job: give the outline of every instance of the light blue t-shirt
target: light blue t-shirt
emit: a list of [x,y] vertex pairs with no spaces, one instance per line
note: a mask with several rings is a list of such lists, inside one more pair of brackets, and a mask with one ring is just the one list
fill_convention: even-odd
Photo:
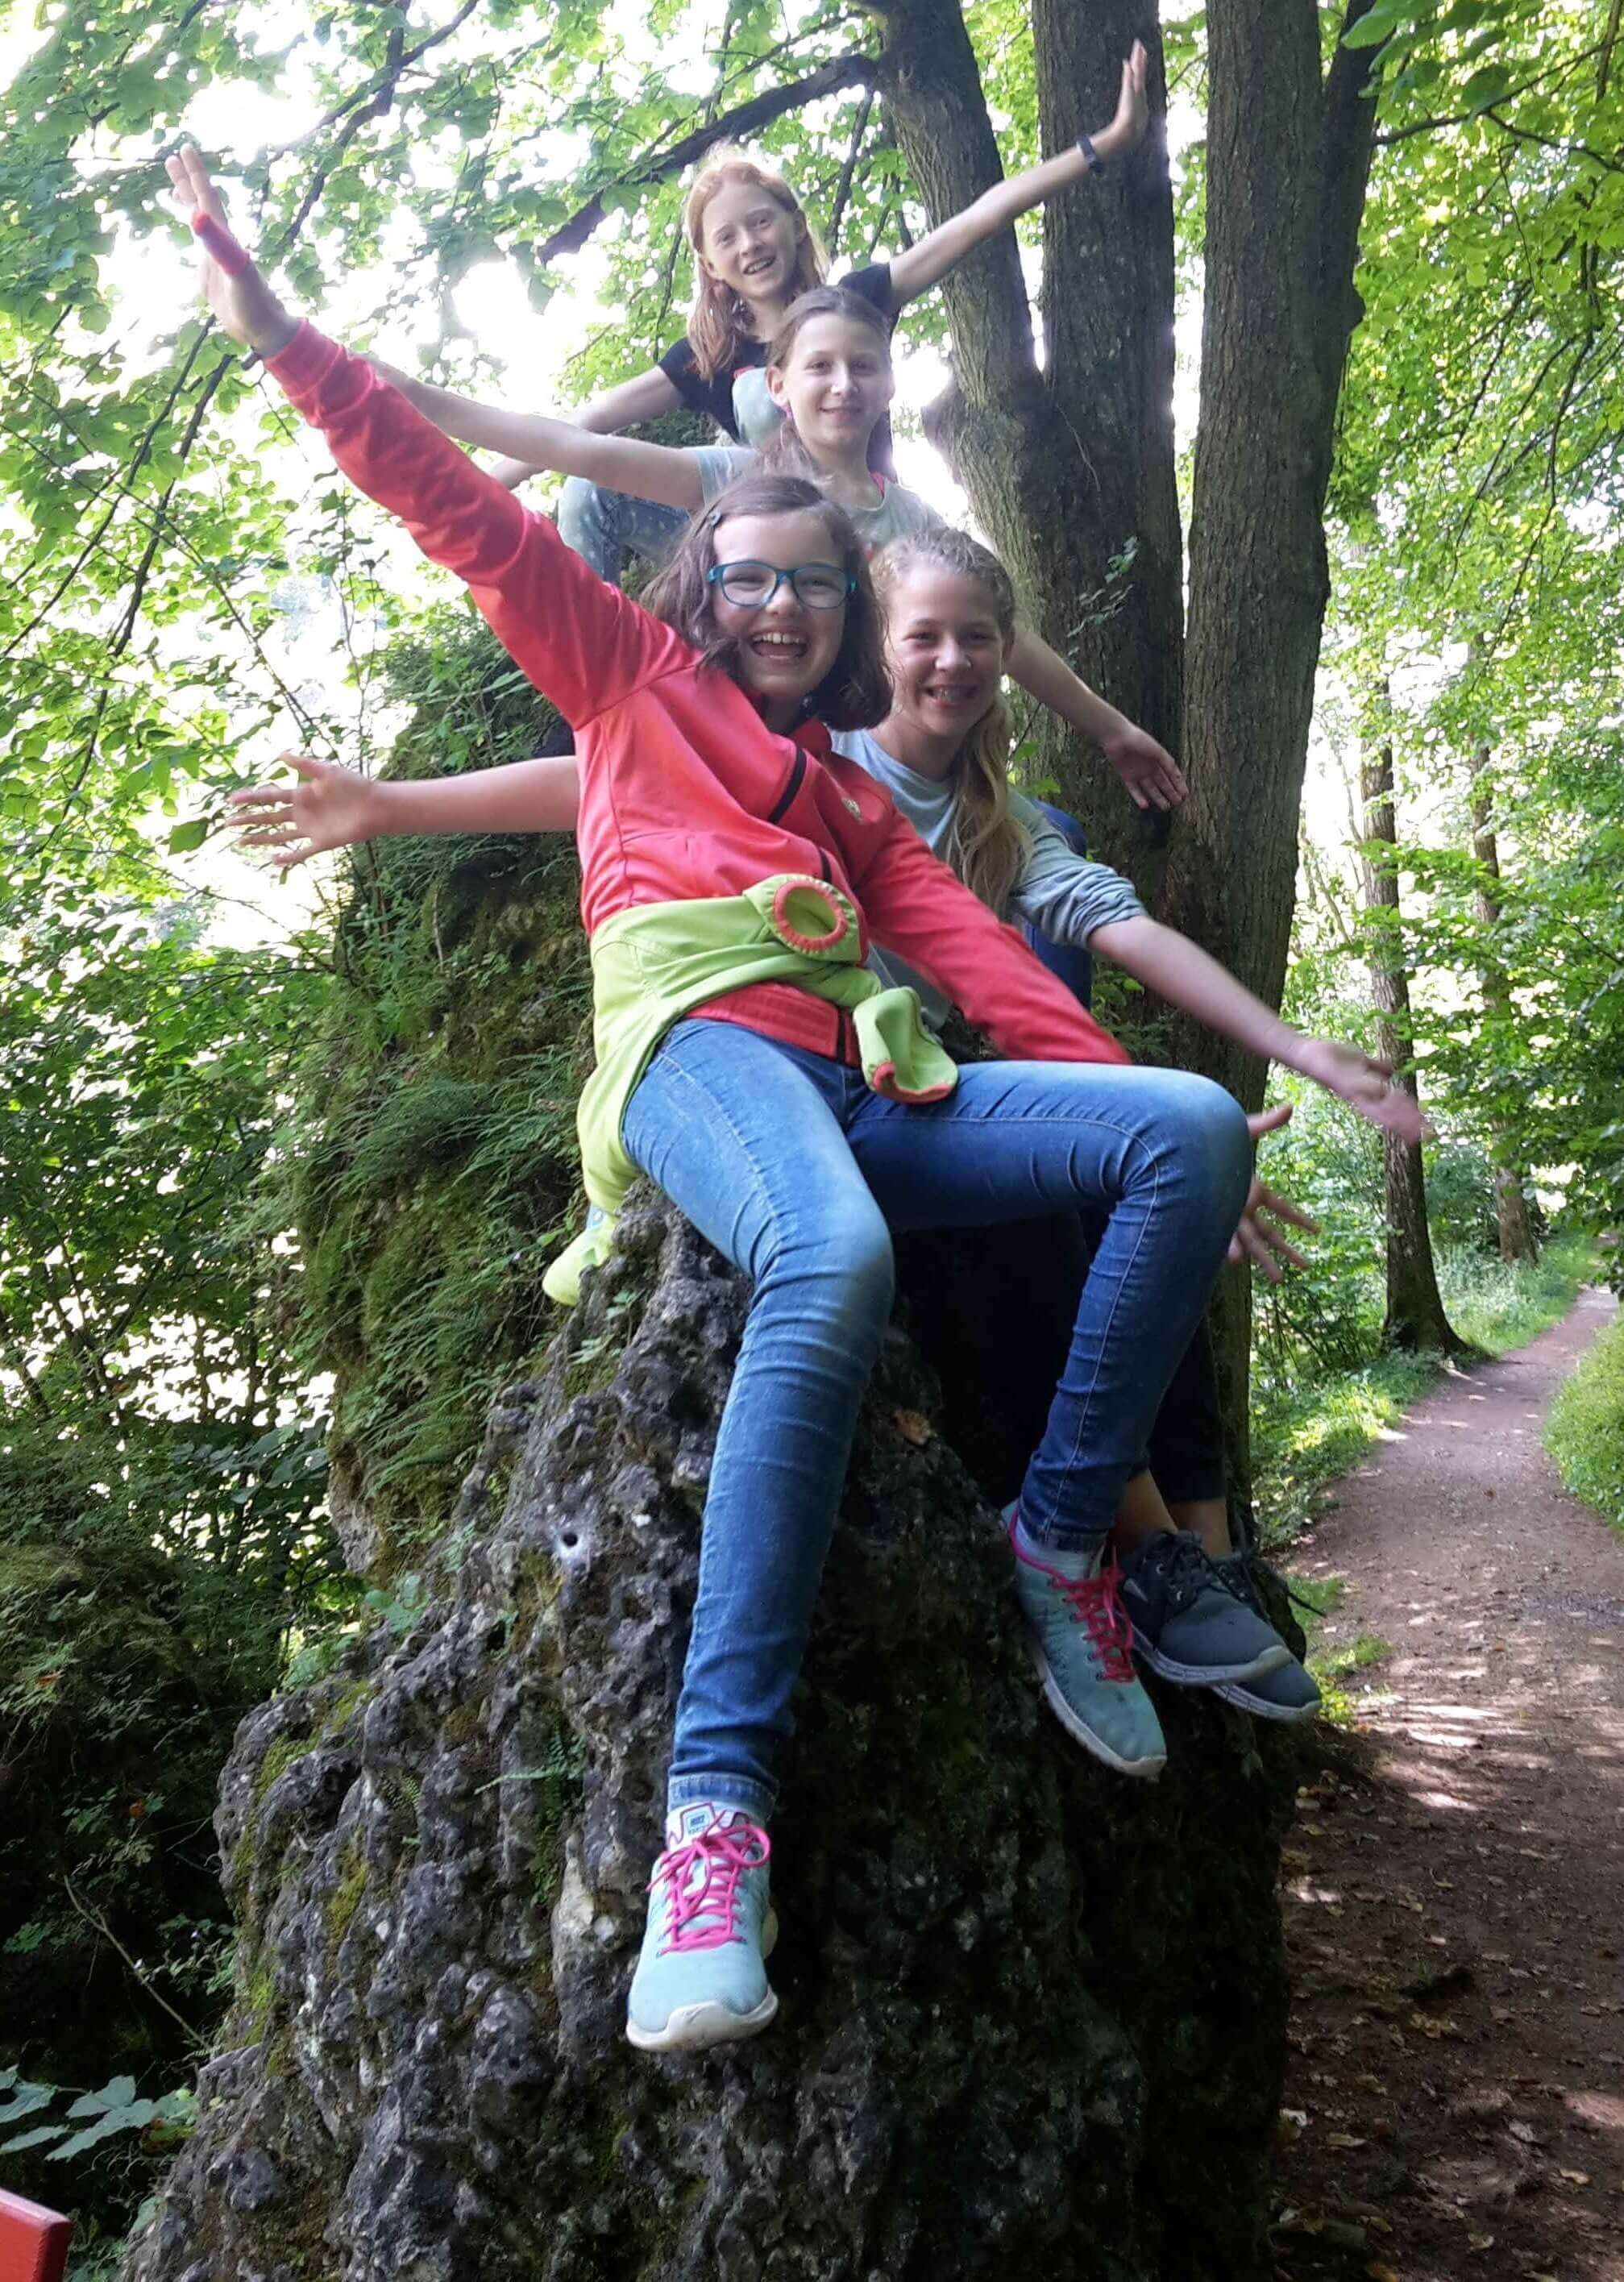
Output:
[[[867,554],[872,554],[897,537],[943,525],[943,517],[923,498],[893,481],[876,476],[875,504],[871,508],[846,508]],[[736,479],[760,468],[759,454],[736,446],[689,446],[689,454],[698,464],[704,504],[708,504]]]
[[[1095,931],[1105,926],[1147,915],[1130,882],[1110,868],[1077,854],[1036,804],[1012,789],[1009,808],[1028,834],[1030,847],[1001,918],[1029,924],[1054,943],[1086,947]],[[890,756],[868,730],[833,732],[832,745],[882,785],[934,853],[946,861],[955,800],[951,784],[922,775]],[[925,1021],[939,1029],[951,1007],[945,995],[893,953],[875,947],[868,962],[888,983],[908,985],[918,991]]]

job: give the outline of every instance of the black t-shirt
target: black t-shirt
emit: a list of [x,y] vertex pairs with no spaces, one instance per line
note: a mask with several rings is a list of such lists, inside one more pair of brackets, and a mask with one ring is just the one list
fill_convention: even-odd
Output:
[[[758,445],[767,440],[758,423],[742,417],[734,395],[742,380],[746,388],[765,391],[762,384],[744,377],[765,370],[768,345],[754,338],[740,342],[732,368],[707,380],[698,372],[692,341],[685,336],[659,358],[659,368],[665,372],[686,407],[711,417],[734,442]],[[891,323],[894,323],[890,264],[872,263],[831,281],[872,304]],[[870,468],[895,478],[889,419],[882,419],[870,438],[868,458]]]

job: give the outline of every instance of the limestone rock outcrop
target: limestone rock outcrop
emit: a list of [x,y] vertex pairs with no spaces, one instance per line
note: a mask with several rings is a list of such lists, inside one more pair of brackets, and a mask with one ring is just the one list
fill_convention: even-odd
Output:
[[1286,1988],[1273,1879],[1297,1772],[1293,1743],[1213,1702],[1162,1692],[1171,1766],[1156,1785],[1131,1785],[1080,1755],[1043,1709],[1016,1626],[997,1518],[949,1446],[932,1383],[904,1333],[893,1331],[870,1389],[801,1692],[775,1845],[779,2019],[754,2043],[688,2060],[639,2057],[622,2038],[696,1567],[703,1486],[744,1311],[744,1286],[682,1221],[645,1191],[537,1378],[503,1396],[462,1500],[444,1592],[403,1638],[381,1628],[329,1678],[248,1718],[224,1778],[217,1830],[242,1930],[238,1999],[199,2088],[199,2123],[125,2266],[125,2282],[893,2282],[1029,2273],[1052,2282],[1245,2282],[1268,2270],[1264,2204],[1283,2049]]

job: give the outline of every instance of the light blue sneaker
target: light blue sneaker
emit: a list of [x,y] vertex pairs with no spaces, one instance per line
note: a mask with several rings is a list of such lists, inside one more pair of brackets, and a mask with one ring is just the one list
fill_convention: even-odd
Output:
[[776,2014],[778,2000],[767,1983],[763,1960],[772,1949],[778,1929],[769,1901],[769,1840],[744,1811],[721,1803],[703,1802],[683,1806],[668,1819],[666,1849],[653,1867],[646,1930],[629,1998],[627,2036],[640,2050],[695,2050],[752,2037],[766,2028]]
[[1030,1649],[1049,1706],[1070,1734],[1094,1756],[1119,1773],[1148,1778],[1157,1776],[1165,1764],[1166,1748],[1156,1712],[1134,1673],[1132,1658],[1132,1629],[1117,1594],[1118,1571],[1098,1549],[1086,1559],[1061,1554],[1048,1561],[1020,1538],[1018,1517],[1008,1509],[1017,1596],[1030,1632]]

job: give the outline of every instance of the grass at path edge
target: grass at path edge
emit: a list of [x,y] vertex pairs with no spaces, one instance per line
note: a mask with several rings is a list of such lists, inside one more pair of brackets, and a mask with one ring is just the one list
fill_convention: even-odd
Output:
[[1614,1530],[1624,1535],[1624,1323],[1621,1319],[1599,1335],[1557,1396],[1547,1422],[1544,1441],[1568,1490],[1597,1509]]
[[[1304,1370],[1287,1393],[1256,1400],[1251,1427],[1255,1495],[1262,1547],[1267,1552],[1287,1548],[1313,1517],[1319,1493],[1326,1483],[1350,1471],[1376,1440],[1450,1368],[1439,1354],[1379,1354],[1355,1370]],[[1450,1320],[1459,1335],[1496,1355],[1520,1347],[1561,1319],[1594,1269],[1594,1246],[1585,1235],[1554,1237],[1533,1266],[1511,1266],[1477,1254],[1457,1252],[1438,1259],[1440,1286]],[[1609,1463],[1624,1470],[1624,1345],[1620,1345],[1615,1369],[1615,1440],[1607,1444],[1599,1426],[1588,1423],[1581,1440],[1594,1455],[1591,1479],[1612,1479],[1624,1499],[1624,1471],[1607,1475]],[[1612,1509],[1624,1526],[1624,1504]],[[1591,1495],[1570,1480],[1578,1495]]]

